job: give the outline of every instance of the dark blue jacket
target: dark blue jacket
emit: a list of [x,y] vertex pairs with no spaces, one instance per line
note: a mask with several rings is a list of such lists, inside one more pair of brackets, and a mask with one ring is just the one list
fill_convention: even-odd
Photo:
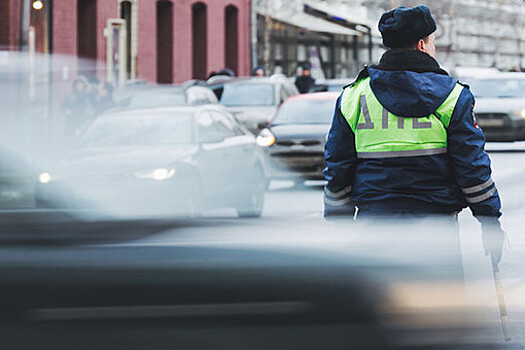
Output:
[[[325,191],[325,215],[353,215],[356,205],[359,209],[376,212],[453,213],[469,206],[476,217],[500,217],[500,198],[491,177],[490,159],[484,150],[485,138],[473,115],[474,98],[467,86],[462,91],[451,118],[447,131],[448,153],[438,155],[375,159],[359,159],[356,155],[354,134],[341,112],[341,96],[337,102],[325,149],[326,168],[323,173],[328,182]],[[383,107],[395,115],[412,117],[432,114],[446,99],[456,84],[456,80],[437,68],[426,69],[419,67],[411,70],[386,67],[366,68],[357,80],[370,75],[372,91]]]

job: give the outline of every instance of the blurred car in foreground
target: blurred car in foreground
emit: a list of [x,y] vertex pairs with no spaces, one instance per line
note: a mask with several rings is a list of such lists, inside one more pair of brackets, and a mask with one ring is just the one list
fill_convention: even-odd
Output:
[[190,107],[176,107],[123,111],[105,115],[96,119],[79,140],[78,145],[56,169],[42,171],[39,177],[36,189],[36,204],[42,206],[59,202],[66,206],[90,206],[89,202],[104,208],[140,212],[197,214],[206,209],[220,207],[234,207],[239,216],[260,216],[262,212],[266,183],[261,161],[260,150],[252,134],[235,121],[233,117],[220,106],[207,105]]
[[288,98],[298,94],[298,91],[294,84],[283,76],[274,76],[266,78],[264,77],[258,78],[238,78],[225,80],[214,83],[210,83],[209,87],[213,90],[222,105],[235,115],[235,117],[251,131],[256,134],[261,128],[261,124],[267,123],[274,114],[278,106]]
[[[449,246],[447,231],[439,232],[437,223],[426,222],[417,233],[414,226],[398,226],[390,222],[382,227],[363,227],[357,233],[355,225],[328,226],[321,221],[273,223],[271,233],[265,227],[228,225],[218,220],[202,220],[187,224],[138,221],[99,222],[56,221],[49,212],[44,221],[26,214],[24,225],[8,225],[14,213],[0,213],[0,273],[2,292],[0,321],[3,349],[33,349],[45,344],[44,348],[69,349],[288,349],[496,349],[483,343],[482,319],[471,320],[467,317],[472,308],[478,310],[486,304],[464,301],[458,256]],[[163,244],[129,241],[130,237],[160,233],[171,234],[173,238]],[[184,239],[185,228],[198,236]],[[318,233],[305,237],[304,230]],[[31,235],[35,241],[23,241]],[[82,245],[82,238],[92,244]]]
[[476,116],[479,124],[482,128],[488,141],[520,141],[525,140],[525,73],[498,73],[500,74],[471,79],[468,83],[476,99],[476,104],[474,110]]
[[275,116],[268,127],[260,132],[257,137],[257,142],[264,148],[267,174],[271,179],[293,179],[298,182],[310,179],[323,179],[322,171],[325,167],[324,160],[324,145],[331,122],[338,93],[321,92],[317,93],[299,95],[289,99],[280,106]]

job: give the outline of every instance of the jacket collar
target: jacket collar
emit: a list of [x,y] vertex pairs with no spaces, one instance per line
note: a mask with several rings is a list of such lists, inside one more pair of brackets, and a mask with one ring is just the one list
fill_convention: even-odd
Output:
[[[370,68],[373,68],[388,71],[410,71],[418,73],[424,73],[429,72],[448,76],[448,74],[445,70],[441,69],[437,61],[429,55],[420,51],[408,49],[390,49],[383,54],[378,65],[371,65]],[[358,75],[355,81],[345,87],[354,85],[358,81],[368,77],[369,75],[368,70],[369,66],[365,66]]]
[[440,67],[437,61],[429,55],[423,52],[409,49],[393,49],[385,52],[382,56],[378,65],[371,66],[373,68],[391,71],[411,71],[419,73],[431,72],[437,74],[448,75],[448,73],[442,69]]

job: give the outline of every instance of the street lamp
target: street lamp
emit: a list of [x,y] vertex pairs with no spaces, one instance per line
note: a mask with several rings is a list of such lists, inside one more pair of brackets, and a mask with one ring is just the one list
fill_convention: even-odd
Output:
[[44,5],[42,1],[38,0],[36,1],[34,1],[32,5],[33,9],[38,11],[42,9]]

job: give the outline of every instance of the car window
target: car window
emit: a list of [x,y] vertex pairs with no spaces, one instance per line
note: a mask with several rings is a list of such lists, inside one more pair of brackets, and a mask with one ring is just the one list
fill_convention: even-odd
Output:
[[191,113],[179,113],[175,115],[165,113],[147,114],[139,114],[111,115],[96,119],[83,135],[80,140],[79,146],[86,147],[122,146],[131,145],[150,145],[189,144],[193,143],[193,122]]
[[197,119],[198,137],[199,142],[204,143],[214,143],[221,142],[226,137],[225,134],[218,125],[216,121],[212,116],[209,111],[206,111],[201,113]]
[[469,82],[470,87],[475,97],[480,98],[488,97],[501,98],[525,98],[525,79],[474,79]]
[[131,98],[129,106],[131,108],[140,108],[159,107],[163,106],[186,105],[186,99],[182,91],[149,91],[147,92],[142,92],[134,94]]
[[227,106],[269,106],[274,105],[275,101],[274,94],[274,88],[273,84],[267,83],[237,83],[233,84],[224,84],[220,99],[220,104]]
[[218,111],[210,111],[211,116],[219,131],[226,137],[232,137],[240,135],[239,131],[235,124],[234,120],[228,118],[225,114]]
[[335,104],[335,100],[293,100],[293,99],[282,104],[272,122],[273,125],[280,124],[330,124],[332,117]]

